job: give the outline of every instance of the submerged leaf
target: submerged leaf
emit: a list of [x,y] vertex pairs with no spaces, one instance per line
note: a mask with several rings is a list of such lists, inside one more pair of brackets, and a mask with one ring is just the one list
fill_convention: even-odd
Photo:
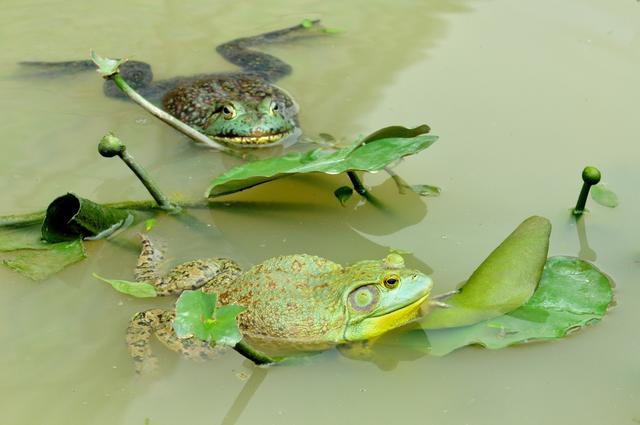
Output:
[[144,226],[145,232],[149,232],[150,231],[154,228],[156,224],[156,220],[155,218],[151,218],[144,221]]
[[351,187],[347,186],[342,186],[340,187],[334,191],[334,195],[340,202],[342,206],[345,206],[345,203],[350,199],[353,194],[353,190]]
[[23,249],[11,252],[8,259],[3,260],[4,264],[11,269],[24,275],[34,280],[42,280],[60,271],[69,265],[77,262],[85,258],[86,254],[81,240],[77,240],[50,244],[40,243],[40,247],[36,247],[30,244]]
[[302,173],[316,173],[337,174],[349,171],[378,171],[405,156],[414,154],[428,147],[437,140],[437,136],[425,135],[429,130],[429,126],[422,126],[412,129],[395,126],[379,130],[362,140],[344,148],[331,152],[324,152],[319,149],[315,149],[304,153],[292,153],[285,155],[252,162],[233,168],[212,181],[206,193],[209,198],[237,192],[284,176]]
[[409,189],[421,196],[428,197],[436,197],[440,195],[441,191],[439,187],[423,184],[413,185],[409,186]]
[[121,280],[103,278],[95,273],[93,273],[92,276],[109,284],[116,290],[119,292],[139,298],[145,298],[156,297],[157,293],[154,286],[145,282],[141,282]]
[[533,216],[523,222],[493,251],[473,273],[466,283],[460,288],[460,292],[447,299],[448,308],[437,308],[428,314],[422,322],[423,328],[430,329],[464,326],[505,314],[519,307],[530,298],[538,284],[547,255],[551,225],[546,218]]
[[237,305],[226,305],[216,309],[217,297],[216,293],[205,293],[201,291],[184,291],[176,303],[176,316],[173,322],[173,328],[180,339],[194,336],[202,340],[224,345],[234,346],[243,338],[237,323],[237,316],[246,309]]
[[473,344],[478,344],[491,349],[496,349],[515,344],[538,340],[560,339],[570,332],[600,320],[605,314],[613,299],[612,289],[613,283],[609,278],[590,263],[576,258],[559,256],[549,258],[545,265],[543,274],[538,288],[532,297],[524,305],[508,314],[469,326],[451,329],[429,330],[427,334],[433,355],[444,355],[458,348]]
[[597,202],[597,203],[606,207],[613,208],[617,207],[619,205],[619,201],[616,193],[611,190],[602,184],[598,184],[591,187],[591,196],[593,200]]

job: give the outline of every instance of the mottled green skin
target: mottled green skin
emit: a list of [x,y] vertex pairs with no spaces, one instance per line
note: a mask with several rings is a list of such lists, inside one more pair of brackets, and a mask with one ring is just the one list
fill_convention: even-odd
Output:
[[[178,294],[184,290],[199,287],[205,292],[217,292],[220,305],[237,304],[247,308],[238,318],[243,335],[253,343],[263,347],[303,350],[320,350],[346,342],[372,338],[405,323],[417,314],[421,303],[427,299],[432,287],[431,279],[420,272],[404,268],[402,258],[393,254],[382,260],[366,260],[345,267],[324,258],[303,254],[271,258],[242,273],[237,265],[231,260],[215,258],[190,262],[177,267],[164,277],[158,274],[157,267],[162,260],[162,253],[147,237],[143,237],[143,248],[136,270],[136,280],[152,283],[161,295]],[[132,357],[142,364],[150,356],[148,340],[153,331],[168,347],[186,353],[191,357],[204,357],[202,353],[193,354],[169,329],[174,313],[155,309],[134,316],[129,327],[127,339]],[[201,344],[185,340],[198,351],[206,350]],[[366,303],[359,304],[356,299],[359,294]],[[386,286],[393,280],[397,281],[395,287]]]

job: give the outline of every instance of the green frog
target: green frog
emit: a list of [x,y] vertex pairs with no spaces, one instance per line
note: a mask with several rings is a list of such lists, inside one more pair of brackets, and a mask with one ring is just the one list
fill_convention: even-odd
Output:
[[[164,276],[158,271],[163,259],[163,250],[148,236],[142,235],[142,248],[135,271],[136,281],[152,283],[160,296],[177,295],[186,290],[200,289],[204,292],[217,292],[219,305],[236,304],[247,308],[238,317],[239,326],[246,340],[260,349],[294,351],[315,351],[324,350],[340,344],[371,339],[406,323],[418,315],[422,304],[429,298],[433,284],[428,276],[418,271],[406,268],[402,256],[393,253],[381,260],[365,260],[345,267],[321,257],[304,254],[281,256],[268,259],[243,273],[234,260],[219,258],[192,261],[179,265]],[[127,333],[127,343],[139,373],[156,363],[149,347],[153,333],[166,346],[190,358],[208,358],[216,354],[219,349],[195,338],[178,339],[171,326],[176,313],[172,310],[152,309],[136,314],[131,320]]]
[[[121,76],[137,91],[146,98],[161,105],[167,112],[218,142],[228,145],[243,147],[258,147],[283,143],[293,143],[300,135],[297,118],[299,107],[288,93],[273,83],[292,72],[292,66],[269,54],[251,49],[257,46],[290,41],[327,33],[318,21],[307,21],[295,26],[250,37],[236,39],[217,46],[217,52],[230,62],[240,67],[241,71],[237,72],[206,74],[154,81],[151,66],[141,61],[128,61],[120,67]],[[67,61],[63,62],[21,62],[21,64],[37,69],[69,73],[96,68],[91,61]],[[110,80],[105,82],[104,91],[108,97],[127,98]]]

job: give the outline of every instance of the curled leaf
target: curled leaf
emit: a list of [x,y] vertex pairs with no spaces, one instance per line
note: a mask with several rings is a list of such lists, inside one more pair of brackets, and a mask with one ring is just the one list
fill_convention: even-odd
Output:
[[347,186],[343,186],[341,187],[340,187],[334,191],[334,195],[340,202],[342,206],[345,206],[345,203],[350,199],[353,194],[353,190],[351,187]]
[[114,59],[103,57],[97,54],[94,50],[90,50],[91,59],[97,67],[97,71],[103,78],[107,78],[119,72],[119,66],[126,62],[128,59]]

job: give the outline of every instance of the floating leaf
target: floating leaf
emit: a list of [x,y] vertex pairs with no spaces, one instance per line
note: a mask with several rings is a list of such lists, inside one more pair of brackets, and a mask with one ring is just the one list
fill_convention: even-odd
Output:
[[350,199],[353,194],[353,190],[351,187],[347,186],[343,186],[341,187],[340,187],[334,191],[334,195],[340,202],[342,206],[345,206],[345,203]]
[[85,258],[86,254],[81,240],[64,242],[51,244],[40,243],[38,247],[30,244],[24,246],[28,248],[14,251],[9,254],[7,259],[3,260],[3,264],[11,269],[24,275],[34,280],[43,280],[60,271],[67,266],[77,262]]
[[45,249],[50,246],[42,242],[41,237],[41,223],[35,223],[37,224],[26,225],[4,226],[0,227],[0,251],[12,251],[26,249]]
[[156,297],[157,294],[154,286],[145,282],[141,282],[121,280],[103,278],[95,273],[93,273],[92,276],[109,284],[116,290],[119,292],[139,298],[147,298]]
[[461,347],[472,344],[479,344],[487,348],[496,349],[515,344],[538,340],[560,339],[570,332],[598,321],[604,316],[613,299],[612,289],[613,283],[609,278],[590,263],[576,258],[559,256],[549,258],[546,263],[539,286],[534,294],[524,305],[508,314],[469,326],[458,328],[426,331],[433,355],[443,355]]
[[118,73],[120,66],[128,60],[126,59],[114,59],[102,57],[95,52],[94,50],[90,50],[91,59],[95,64],[98,68],[97,71],[102,77],[106,78]]
[[337,174],[349,171],[378,171],[405,156],[414,154],[428,147],[437,140],[437,136],[427,135],[429,127],[425,125],[412,129],[396,126],[379,130],[362,140],[344,148],[332,152],[328,152],[317,149],[302,153],[292,153],[282,156],[252,162],[233,168],[212,181],[206,193],[209,198],[240,191],[284,176],[302,173],[315,173]]
[[70,193],[54,199],[48,207],[42,227],[42,238],[49,242],[56,242],[80,238],[88,238],[97,239],[107,236],[124,225],[129,225],[134,218],[125,210],[105,207],[89,200]]
[[417,185],[409,185],[409,189],[421,196],[428,197],[436,197],[440,195],[441,191],[439,187],[423,184]]
[[430,329],[464,326],[505,314],[519,307],[530,298],[538,284],[547,255],[551,225],[546,218],[534,216],[527,219],[516,228],[484,261],[473,273],[466,283],[460,288],[460,292],[447,299],[448,308],[437,308],[428,314],[422,322],[423,328]]
[[619,201],[616,193],[611,190],[602,184],[598,184],[591,187],[591,196],[593,200],[599,204],[610,208],[614,208],[619,205]]
[[236,318],[246,308],[236,305],[227,305],[216,309],[217,297],[216,293],[205,293],[201,291],[184,291],[176,303],[176,317],[173,323],[173,327],[179,338],[188,338],[194,336],[202,340],[230,346],[234,346],[243,338],[238,326]]

